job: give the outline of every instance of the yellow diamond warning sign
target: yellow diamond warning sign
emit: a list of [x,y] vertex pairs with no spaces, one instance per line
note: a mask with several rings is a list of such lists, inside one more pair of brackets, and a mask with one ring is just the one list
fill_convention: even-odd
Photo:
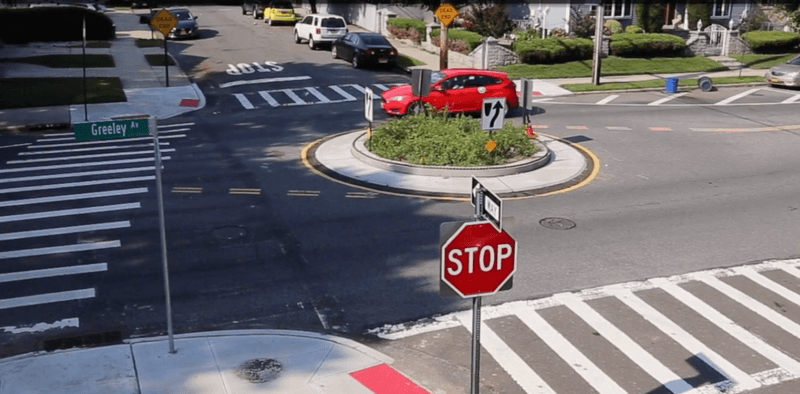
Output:
[[161,9],[151,20],[150,25],[160,31],[165,37],[169,35],[170,31],[176,26],[178,22],[177,18],[165,9]]
[[459,14],[456,8],[450,4],[444,3],[438,7],[435,13],[437,17],[445,26],[449,26],[455,18]]

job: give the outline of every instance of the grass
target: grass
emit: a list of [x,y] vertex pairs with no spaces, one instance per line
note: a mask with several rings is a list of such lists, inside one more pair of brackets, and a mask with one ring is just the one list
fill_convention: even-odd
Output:
[[795,53],[793,54],[741,54],[731,55],[730,57],[735,59],[749,67],[757,69],[767,69],[776,65],[782,64],[799,55]]
[[[0,59],[0,62],[9,62],[35,64],[52,68],[79,68],[83,67],[83,55],[45,55],[41,56],[36,56],[20,58],[6,58]],[[96,54],[86,54],[86,67],[90,68],[103,67],[115,67],[113,59],[110,55]]]
[[[640,58],[625,58],[610,56],[601,61],[601,75],[605,76],[665,73],[692,72],[707,72],[728,70],[722,64],[702,56],[688,57]],[[582,60],[556,64],[515,64],[499,67],[497,69],[508,73],[510,78],[534,78],[541,79],[587,77],[592,76],[592,60]]]
[[[145,57],[148,63],[152,66],[165,66],[165,54],[146,54]],[[176,64],[172,57],[167,57],[168,61],[168,65],[173,66]]]
[[[562,87],[573,92],[584,92],[599,91],[620,90],[650,88],[666,88],[666,82],[661,79],[652,80],[625,82],[600,83],[600,85],[588,84],[570,84],[562,85]],[[743,77],[721,77],[712,79],[712,84],[717,85],[745,83],[763,82],[765,77],[757,76],[745,76]],[[684,87],[697,87],[698,78],[689,78],[685,79],[679,79],[678,84]]]
[[[9,79],[0,79],[0,109],[20,108],[50,106],[80,104],[84,104],[83,78],[11,78]],[[119,78],[90,78],[86,79],[88,103],[126,102],[126,98]]]
[[162,39],[137,39],[136,42],[137,47],[142,48],[156,47],[163,48],[164,44],[163,45],[164,40]]
[[[111,47],[111,43],[107,41],[87,41],[86,46],[88,48],[109,48]],[[81,44],[74,44],[69,46],[69,48],[81,48],[84,46]]]
[[420,66],[425,65],[427,64],[423,62],[409,56],[401,54],[399,54],[398,57],[398,66],[402,68],[414,66]]

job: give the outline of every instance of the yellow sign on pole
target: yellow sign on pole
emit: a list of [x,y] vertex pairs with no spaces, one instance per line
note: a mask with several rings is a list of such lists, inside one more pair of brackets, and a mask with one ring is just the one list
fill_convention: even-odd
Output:
[[172,29],[176,26],[178,22],[177,18],[165,9],[161,9],[151,20],[150,25],[159,30],[166,38]]
[[435,13],[437,17],[445,26],[449,26],[452,22],[459,14],[457,9],[453,6],[449,4],[445,3],[438,7]]

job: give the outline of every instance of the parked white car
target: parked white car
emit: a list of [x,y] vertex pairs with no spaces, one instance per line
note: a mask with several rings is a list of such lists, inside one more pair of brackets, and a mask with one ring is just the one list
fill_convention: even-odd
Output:
[[296,43],[300,43],[306,39],[310,48],[315,49],[322,43],[329,44],[344,36],[348,32],[345,19],[339,15],[321,14],[309,14],[294,26],[294,39]]

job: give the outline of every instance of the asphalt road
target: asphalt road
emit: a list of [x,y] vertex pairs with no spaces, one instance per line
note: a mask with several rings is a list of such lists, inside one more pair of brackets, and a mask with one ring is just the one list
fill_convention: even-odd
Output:
[[[242,15],[238,7],[196,7],[203,34],[199,40],[169,44],[181,65],[199,83],[208,101],[205,109],[163,122],[165,130],[185,128],[185,137],[170,139],[170,160],[165,163],[164,180],[169,258],[176,332],[253,328],[291,328],[359,336],[371,328],[470,308],[470,302],[438,295],[438,224],[472,217],[470,204],[373,193],[318,177],[301,164],[300,150],[321,137],[365,126],[360,90],[352,85],[376,89],[409,80],[397,70],[362,70],[330,57],[328,52],[293,43],[290,26],[269,27]],[[797,130],[757,131],[759,127],[796,124],[797,105],[671,106],[580,105],[542,102],[533,120],[540,132],[576,141],[594,152],[601,161],[600,175],[588,185],[568,192],[505,202],[504,215],[515,220],[510,231],[521,245],[513,289],[485,299],[486,304],[537,298],[559,292],[798,255],[798,147]],[[0,317],[2,356],[44,347],[42,340],[79,337],[94,332],[120,332],[123,337],[164,334],[165,326],[154,181],[147,181],[147,191],[132,199],[91,201],[91,205],[141,202],[133,214],[111,213],[102,221],[130,221],[130,227],[87,237],[93,242],[121,241],[120,248],[9,261],[9,271],[47,267],[65,259],[77,264],[108,262],[109,270],[78,277],[53,277],[3,288],[1,299],[79,288],[96,288],[96,296],[70,302],[6,309]],[[79,317],[81,326],[25,333],[22,328]],[[553,217],[570,219],[578,225],[569,231],[544,228],[539,220]],[[48,220],[46,227],[69,226],[85,223],[78,217]],[[1,149],[4,161],[17,159],[26,146]],[[15,200],[57,194],[52,191],[15,193]],[[5,233],[43,227],[42,222],[33,222],[1,231]],[[622,94],[620,100],[647,102],[638,94]],[[14,143],[36,143],[37,136],[27,136]],[[104,190],[101,186],[82,186],[86,192]],[[47,208],[66,210],[68,203],[58,203]],[[717,92],[730,95],[747,89]]]

